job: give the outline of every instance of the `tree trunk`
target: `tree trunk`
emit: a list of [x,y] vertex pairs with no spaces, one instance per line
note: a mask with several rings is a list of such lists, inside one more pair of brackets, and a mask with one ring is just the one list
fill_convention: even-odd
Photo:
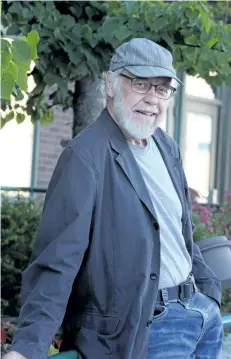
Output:
[[103,85],[102,79],[98,79],[93,82],[90,79],[86,78],[80,81],[76,81],[74,85],[73,104],[73,120],[72,133],[73,137],[83,130],[88,125],[95,121],[102,111],[106,104],[103,89]]

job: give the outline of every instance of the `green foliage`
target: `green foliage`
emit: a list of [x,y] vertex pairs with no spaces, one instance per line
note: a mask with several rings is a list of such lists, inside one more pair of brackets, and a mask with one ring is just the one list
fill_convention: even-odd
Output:
[[14,39],[9,36],[6,36],[1,39],[1,57],[2,61],[1,84],[1,98],[9,100],[15,86],[23,91],[27,91],[27,73],[30,69],[31,61],[38,59],[37,52],[37,45],[39,41],[39,36],[37,31],[33,30],[25,37],[25,36]]
[[222,294],[221,307],[221,311],[225,313],[231,313],[231,288],[227,288],[229,289],[225,289]]
[[1,293],[2,315],[17,316],[20,308],[20,296],[21,276],[22,272],[28,264],[31,253],[35,242],[41,215],[41,206],[32,199],[19,196],[15,197],[8,197],[5,195],[2,196],[1,215],[2,241],[1,245],[2,255],[2,278]]
[[[32,61],[34,61],[38,58],[37,51],[37,45],[39,41],[39,36],[36,30],[31,30],[27,36],[20,36],[13,38],[7,34],[6,36],[1,39],[1,58],[2,62],[1,75],[1,92],[0,92],[2,115],[1,124],[1,128],[9,121],[15,118],[18,124],[19,123],[23,122],[25,118],[25,110],[23,114],[23,109],[17,110],[16,109],[22,107],[16,103],[24,98],[23,91],[28,92],[28,73],[30,70]],[[11,105],[11,98],[12,94],[16,104],[13,109]]]
[[[46,123],[53,117],[47,114],[50,106],[61,105],[64,110],[72,106],[73,98],[73,92],[68,89],[68,84],[86,78],[93,79],[108,69],[110,58],[116,48],[123,42],[135,37],[145,37],[153,40],[168,48],[173,54],[176,70],[184,71],[191,75],[199,75],[212,85],[217,86],[223,83],[231,84],[231,63],[230,59],[231,47],[231,26],[221,20],[227,20],[226,8],[219,6],[219,11],[207,1],[110,1],[91,1],[77,2],[69,1],[61,2],[49,1],[9,2],[5,1],[3,9],[3,22],[9,34],[20,34],[24,35],[33,30],[37,31],[40,37],[38,48],[39,61],[33,72],[36,86],[30,95],[26,108],[28,114],[32,116],[33,121],[43,119]],[[47,105],[44,101],[43,93],[45,88],[56,84],[55,90],[50,97],[52,104]]]

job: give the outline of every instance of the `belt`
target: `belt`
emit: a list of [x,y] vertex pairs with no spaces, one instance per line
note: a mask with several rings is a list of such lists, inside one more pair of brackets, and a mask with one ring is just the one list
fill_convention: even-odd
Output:
[[190,274],[186,281],[181,283],[180,285],[159,290],[158,291],[156,302],[159,303],[163,303],[164,301],[163,295],[162,293],[163,291],[167,292],[166,299],[166,301],[168,297],[168,301],[173,300],[181,299],[182,300],[191,298],[196,289],[195,288],[195,284],[193,275]]

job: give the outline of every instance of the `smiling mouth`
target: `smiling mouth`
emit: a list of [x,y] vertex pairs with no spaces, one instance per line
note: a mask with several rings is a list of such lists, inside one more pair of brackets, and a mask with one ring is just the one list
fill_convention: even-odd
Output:
[[136,110],[137,113],[151,117],[154,116],[156,116],[156,113],[151,112],[147,112],[138,110]]

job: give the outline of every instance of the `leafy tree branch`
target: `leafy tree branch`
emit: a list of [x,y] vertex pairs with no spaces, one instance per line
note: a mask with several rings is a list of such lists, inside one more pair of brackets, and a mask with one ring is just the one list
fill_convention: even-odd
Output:
[[[105,1],[43,1],[17,2],[5,1],[3,8],[3,23],[8,35],[20,35],[24,36],[33,30],[39,34],[38,53],[39,59],[32,73],[36,86],[29,96],[26,107],[27,113],[32,116],[33,121],[40,120],[43,124],[52,120],[52,106],[60,105],[64,110],[70,107],[74,108],[74,116],[79,122],[78,126],[82,128],[76,104],[81,93],[82,84],[87,81],[92,82],[100,76],[103,71],[107,70],[111,56],[116,48],[133,37],[145,37],[153,40],[167,48],[172,52],[177,70],[201,77],[213,86],[218,86],[224,83],[231,84],[231,40],[230,9],[227,1],[220,1],[216,7],[211,2],[203,1]],[[48,101],[49,107],[44,97],[44,90],[51,86],[55,88],[52,92]]]

